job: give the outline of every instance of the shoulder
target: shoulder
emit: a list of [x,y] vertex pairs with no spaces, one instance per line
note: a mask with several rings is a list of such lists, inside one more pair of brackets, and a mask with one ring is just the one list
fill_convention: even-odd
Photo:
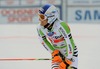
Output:
[[44,28],[39,24],[37,27],[37,31],[39,35],[40,37],[40,35],[44,35],[44,33],[42,29]]
[[71,28],[69,26],[68,23],[62,21],[60,24],[61,27],[69,29]]
[[69,26],[68,25],[66,22],[62,21],[61,20],[60,25],[63,27]]
[[67,23],[62,21],[61,23],[60,21],[59,30],[62,31],[66,31],[68,34],[70,31],[70,29]]
[[40,24],[38,24],[37,27],[37,31],[39,34],[42,28]]
[[65,27],[69,25],[65,22],[59,19],[58,19],[56,23],[57,26],[60,27]]
[[55,22],[55,24],[56,28],[60,28],[63,27],[64,28],[69,27],[67,23],[59,19]]
[[39,23],[37,26],[38,31],[40,28],[41,30],[41,27]]
[[39,30],[43,29],[43,28],[39,23],[37,26],[37,30]]

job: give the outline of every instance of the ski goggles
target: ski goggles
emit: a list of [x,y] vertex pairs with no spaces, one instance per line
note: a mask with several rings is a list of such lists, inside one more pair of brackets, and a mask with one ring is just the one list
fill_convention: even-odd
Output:
[[48,18],[43,14],[39,14],[39,18],[42,20],[44,20]]

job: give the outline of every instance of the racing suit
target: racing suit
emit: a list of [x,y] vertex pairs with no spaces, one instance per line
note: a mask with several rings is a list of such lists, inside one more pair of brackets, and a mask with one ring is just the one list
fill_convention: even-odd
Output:
[[[54,22],[54,23],[51,30],[49,30],[46,28],[45,28],[39,24],[37,29],[39,36],[39,38],[43,46],[51,53],[56,49],[60,51],[66,58],[71,60],[73,62],[71,63],[73,64],[69,65],[73,67],[73,69],[78,69],[78,51],[76,46],[73,40],[70,30],[69,26],[64,22],[58,19]],[[59,69],[59,64],[60,63],[52,63],[52,69]],[[54,67],[58,67],[58,68],[54,68]]]

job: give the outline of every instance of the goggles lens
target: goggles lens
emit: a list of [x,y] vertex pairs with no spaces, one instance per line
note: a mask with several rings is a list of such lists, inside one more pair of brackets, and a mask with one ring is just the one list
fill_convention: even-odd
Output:
[[40,19],[44,20],[45,19],[47,18],[42,14],[39,14]]

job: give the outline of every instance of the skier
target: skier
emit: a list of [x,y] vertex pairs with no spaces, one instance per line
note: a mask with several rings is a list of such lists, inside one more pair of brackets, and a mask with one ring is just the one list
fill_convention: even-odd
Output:
[[59,13],[57,9],[54,5],[50,4],[45,4],[47,5],[42,6],[39,11],[38,16],[39,14],[39,20],[40,22],[38,26],[37,30],[39,37],[40,40],[43,46],[51,53],[52,57],[52,68],[50,69],[78,69],[78,51],[76,46],[73,40],[70,30],[69,26],[64,22],[61,20],[60,20],[58,15]]

